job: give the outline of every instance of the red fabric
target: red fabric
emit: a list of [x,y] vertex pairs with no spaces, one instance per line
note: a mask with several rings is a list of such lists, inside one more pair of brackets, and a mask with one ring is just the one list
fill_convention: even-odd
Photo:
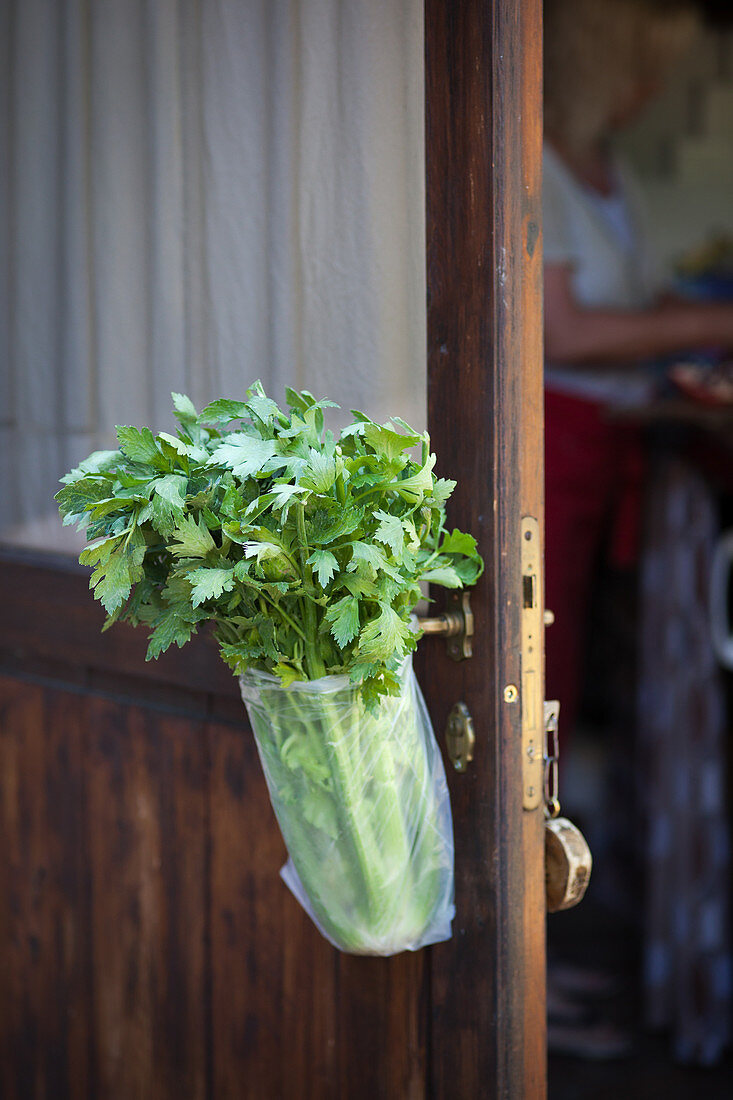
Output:
[[608,420],[601,405],[572,396],[547,391],[545,407],[546,452],[546,606],[554,612],[555,620],[546,635],[547,698],[560,699],[562,740],[566,742],[576,720],[582,673],[585,633],[594,569],[603,549],[618,567],[631,566],[636,560],[639,538],[643,468],[643,453],[638,429]]

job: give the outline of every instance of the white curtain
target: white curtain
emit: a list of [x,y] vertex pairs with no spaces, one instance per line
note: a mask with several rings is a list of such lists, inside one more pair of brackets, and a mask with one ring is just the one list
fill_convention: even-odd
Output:
[[96,446],[108,445],[117,422],[170,428],[170,390],[185,390],[199,405],[221,395],[236,396],[257,376],[278,399],[286,384],[303,386],[381,417],[396,413],[420,423],[424,420],[424,298],[423,30],[421,0],[0,0],[0,98],[0,341],[0,471],[4,538],[55,540],[52,497],[58,476]]

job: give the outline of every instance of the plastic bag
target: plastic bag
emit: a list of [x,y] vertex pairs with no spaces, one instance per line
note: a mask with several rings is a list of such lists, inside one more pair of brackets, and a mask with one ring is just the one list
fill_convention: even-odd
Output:
[[253,669],[240,677],[241,692],[250,718],[271,799],[290,858],[280,874],[326,938],[345,953],[389,956],[450,938],[454,913],[453,832],[448,789],[443,765],[423,699],[408,658],[401,671],[399,696],[382,696],[377,712],[370,713],[347,676],[333,676],[283,687],[278,678]]

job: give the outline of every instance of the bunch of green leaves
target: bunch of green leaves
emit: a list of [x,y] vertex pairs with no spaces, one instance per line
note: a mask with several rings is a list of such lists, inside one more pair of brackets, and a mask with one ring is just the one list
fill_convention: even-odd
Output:
[[456,483],[434,476],[428,436],[414,431],[399,417],[381,425],[360,412],[338,438],[324,427],[324,409],[334,403],[316,400],[310,393],[288,390],[285,412],[255,382],[244,401],[217,399],[199,414],[187,396],[172,394],[179,427],[176,435],[125,426],[117,428],[118,451],[97,451],[62,479],[63,487],[56,496],[65,523],[85,527],[89,542],[79,561],[93,569],[90,586],[107,611],[106,627],[119,619],[150,628],[148,659],[188,640],[202,622],[210,623],[225,661],[238,673],[252,667],[276,674],[283,682],[347,673],[353,683],[363,685],[367,702],[396,689],[395,672],[419,639],[410,616],[421,595],[420,581],[455,588],[475,583],[483,567],[472,535],[445,528],[445,505]]

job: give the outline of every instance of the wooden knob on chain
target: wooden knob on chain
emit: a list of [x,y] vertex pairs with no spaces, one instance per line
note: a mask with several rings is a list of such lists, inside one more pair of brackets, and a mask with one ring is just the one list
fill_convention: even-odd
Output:
[[555,912],[571,908],[581,901],[586,891],[592,868],[592,857],[588,844],[579,829],[565,817],[558,817],[545,821],[546,890],[547,912]]

